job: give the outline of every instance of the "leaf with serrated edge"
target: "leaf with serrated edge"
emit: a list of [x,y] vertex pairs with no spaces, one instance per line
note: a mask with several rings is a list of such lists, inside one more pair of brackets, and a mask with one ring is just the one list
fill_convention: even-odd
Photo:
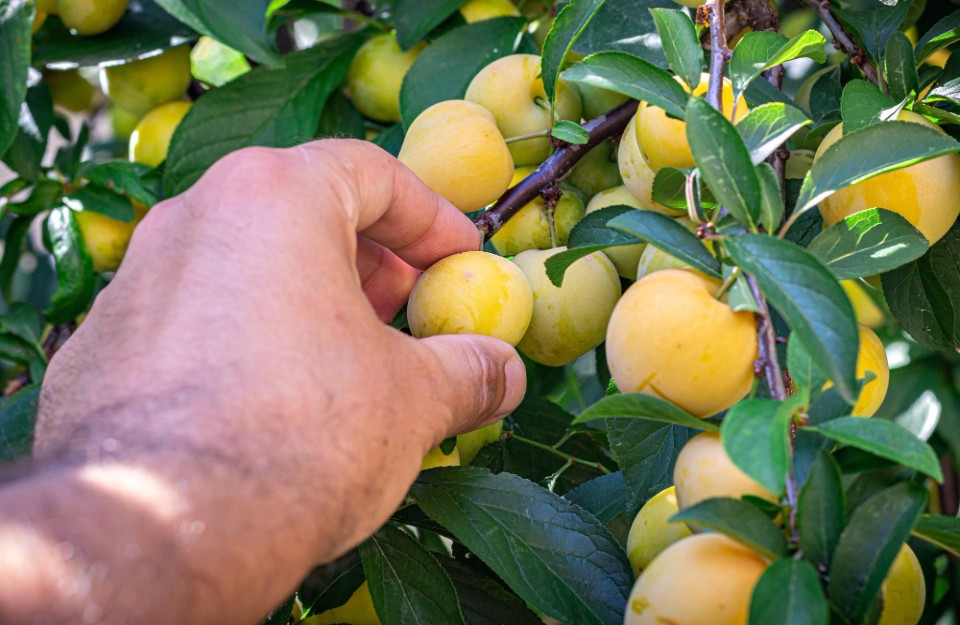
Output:
[[576,42],[586,29],[598,11],[604,4],[606,0],[573,0],[559,12],[544,41],[542,53],[542,77],[545,91],[549,101],[553,102],[561,68]]
[[725,534],[759,553],[771,561],[775,561],[788,554],[786,539],[782,532],[764,512],[750,503],[737,499],[720,497],[707,499],[680,511],[671,517],[671,522],[682,522],[708,528]]
[[841,473],[836,461],[828,454],[821,450],[812,464],[807,480],[799,494],[797,516],[800,546],[806,558],[819,567],[828,567],[846,521],[846,507]]
[[768,103],[752,109],[746,116],[737,123],[736,127],[749,151],[752,161],[756,165],[764,161],[770,156],[798,130],[813,122],[801,111],[795,107],[789,106],[783,103]]
[[703,65],[703,50],[693,22],[686,12],[676,9],[667,9],[655,8],[650,10],[663,46],[664,53],[672,70],[681,77],[691,90],[695,90],[700,82]]
[[788,558],[774,563],[764,571],[753,590],[750,604],[748,625],[828,625],[830,612],[817,572],[808,562]]
[[728,411],[721,428],[721,439],[727,455],[735,465],[769,491],[776,494],[783,491],[787,475],[790,451],[790,424],[793,406],[788,402],[764,399],[754,399],[740,402]]
[[714,423],[696,418],[677,406],[663,399],[640,393],[623,393],[603,398],[584,411],[574,420],[572,424],[579,424],[599,419],[623,417],[642,419],[685,426],[701,430],[716,432],[719,428]]
[[673,218],[654,211],[634,210],[608,221],[609,228],[613,229],[649,242],[658,248],[686,262],[702,272],[715,277],[720,277],[720,263],[710,253],[697,236],[688,230]]

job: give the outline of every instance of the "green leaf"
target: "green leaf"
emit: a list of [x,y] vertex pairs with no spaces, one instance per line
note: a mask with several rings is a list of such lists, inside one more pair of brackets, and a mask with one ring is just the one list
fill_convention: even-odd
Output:
[[799,494],[797,514],[797,522],[799,533],[799,545],[804,553],[804,557],[820,569],[825,570],[831,561],[846,521],[846,507],[841,473],[836,461],[824,451],[818,451],[805,484]]
[[120,194],[94,183],[90,183],[82,187],[70,192],[62,197],[63,205],[76,211],[89,211],[98,213],[122,222],[131,223],[135,218],[135,211],[130,199]]
[[37,43],[33,57],[33,64],[50,66],[55,69],[68,69],[126,62],[155,55],[166,49],[180,45],[196,38],[196,32],[167,13],[152,0],[131,0],[127,10],[117,25],[102,34],[94,36],[82,36],[73,34],[58,20],[50,20],[35,38]]
[[759,222],[767,232],[773,232],[777,230],[783,218],[784,212],[784,203],[783,194],[777,173],[769,163],[764,162],[757,165],[757,174],[761,184],[762,200]]
[[880,419],[867,419],[856,417],[845,417],[827,422],[811,429],[826,437],[847,445],[852,446],[926,474],[940,483],[944,479],[937,455],[929,445],[901,426],[893,422]]
[[758,221],[762,200],[760,184],[748,150],[737,130],[725,117],[702,98],[694,98],[689,102],[686,120],[686,134],[692,152],[704,181],[710,188],[717,200],[742,224],[752,226]]
[[920,89],[919,82],[919,75],[917,71],[912,44],[906,35],[900,31],[892,35],[887,44],[886,49],[885,60],[887,85],[892,98],[897,101],[905,100],[910,94],[918,94]]
[[744,93],[746,89],[763,71],[797,58],[808,57],[818,63],[825,63],[825,37],[816,31],[808,30],[789,40],[777,32],[767,31],[751,32],[746,34],[736,46],[730,61],[730,74],[734,89],[735,98]]
[[263,0],[254,2],[237,2],[233,0],[154,0],[166,11],[198,32],[211,37],[264,65],[274,68],[283,67],[284,63],[273,40],[269,37],[264,26],[266,4]]
[[257,68],[223,87],[211,91],[194,103],[172,138],[164,176],[164,189],[167,196],[174,196],[186,190],[215,162],[230,152],[249,146],[289,147],[313,138],[325,101],[344,79],[352,54],[363,40],[355,35],[327,41],[305,51],[287,55],[284,69]]
[[799,337],[794,341],[792,336],[787,345],[787,367],[797,393],[803,393],[810,399],[814,399],[820,392],[823,386],[828,382],[828,378],[810,356]]
[[829,621],[829,607],[824,594],[817,571],[807,562],[788,558],[776,562],[766,569],[754,588],[750,604],[748,625],[827,625]]
[[927,241],[917,229],[899,214],[881,208],[873,208],[853,214],[827,228],[811,242],[807,250],[816,257],[841,280],[881,274],[918,259],[928,250]]
[[47,238],[50,243],[50,250],[56,263],[58,288],[45,315],[50,322],[56,324],[74,320],[80,314],[85,311],[94,293],[94,273],[91,259],[82,239],[82,236],[73,211],[65,207],[53,209],[46,221]]
[[922,345],[935,349],[953,351],[960,348],[960,277],[956,267],[956,259],[960,257],[960,223],[958,223],[922,257],[882,276],[885,298],[894,316],[911,336]]
[[4,154],[13,142],[19,128],[18,122],[27,93],[28,81],[28,73],[30,68],[32,39],[31,34],[35,5],[24,0],[0,0],[0,56],[3,60],[0,64],[0,155]]
[[927,491],[921,486],[907,482],[901,482],[872,496],[856,508],[841,535],[830,566],[828,592],[831,603],[848,624],[859,624],[868,613],[895,558],[927,503]]
[[784,489],[790,458],[790,426],[795,402],[787,402],[765,399],[753,399],[740,402],[728,411],[721,428],[721,439],[727,455],[735,465],[769,491],[779,495]]
[[927,32],[920,38],[916,47],[916,63],[921,63],[938,50],[960,40],[960,10],[941,19]]
[[449,623],[453,625],[466,625],[452,581],[433,555],[406,533],[394,526],[386,525],[359,546],[364,571],[377,614],[384,623],[400,625],[426,623]]
[[696,235],[674,219],[655,211],[633,210],[611,220],[608,224],[610,228],[649,242],[664,251],[686,262],[702,272],[715,277],[721,277],[720,264]]
[[622,393],[601,399],[583,411],[572,423],[579,424],[599,419],[614,418],[618,417],[649,420],[663,423],[680,425],[700,430],[716,432],[719,428],[714,423],[697,418],[671,403],[663,399],[642,393]]
[[411,495],[428,514],[447,528],[501,578],[509,587],[534,608],[558,620],[587,625],[620,625],[632,582],[631,568],[622,547],[599,521],[578,507],[528,481],[507,473],[493,474],[479,468],[461,467],[436,469],[422,474],[411,490]]
[[772,561],[776,561],[788,554],[786,539],[783,533],[765,513],[757,507],[743,500],[721,497],[707,499],[682,510],[670,518],[671,522],[681,522],[707,528],[727,535]]
[[0,398],[0,462],[12,462],[22,458],[30,453],[33,444],[34,430],[41,385],[37,382],[21,389],[12,395]]
[[573,228],[568,237],[568,250],[554,255],[547,259],[545,266],[548,277],[557,287],[562,286],[563,278],[568,267],[578,260],[595,252],[614,246],[642,243],[641,239],[606,227],[610,220],[637,209],[627,206],[619,205],[604,208],[584,216]]
[[107,189],[123,194],[143,204],[147,207],[151,207],[159,201],[159,191],[146,178],[153,169],[144,164],[120,160],[112,160],[94,164],[89,162],[80,170],[79,175],[85,178],[89,181]]
[[593,479],[581,484],[564,494],[564,498],[579,506],[594,516],[602,523],[607,523],[625,512],[626,494],[626,485],[624,476],[621,471],[617,471]]
[[23,178],[34,182],[42,176],[42,160],[45,153],[49,134],[54,121],[53,104],[48,86],[42,81],[27,90],[26,100],[20,109],[19,128],[12,143],[3,158],[4,163]]
[[462,560],[440,557],[439,561],[453,582],[462,609],[467,621],[470,625],[542,625],[542,621],[527,606],[522,600],[509,590],[491,574],[481,574],[481,567],[473,566]]
[[[400,108],[404,129],[408,127],[419,114],[434,104],[443,101],[463,98],[472,79],[480,70],[495,60],[515,52],[520,42],[524,23],[520,18],[502,17],[483,21],[453,29],[434,40],[416,59],[404,78],[400,96]],[[464,41],[470,41],[470,46],[464,46]]]
[[696,89],[700,82],[703,65],[703,49],[694,24],[686,12],[676,9],[649,9],[652,15],[663,46],[663,50],[671,69],[687,84],[691,91]]
[[589,133],[579,124],[575,122],[567,120],[559,120],[554,126],[551,131],[551,135],[554,139],[568,143],[578,145],[586,144],[589,140]]
[[396,29],[397,40],[402,49],[406,50],[425,38],[429,33],[457,11],[460,5],[464,4],[464,0],[397,0],[395,7],[394,25]]
[[607,0],[578,41],[575,48],[578,53],[585,55],[615,50],[632,54],[658,66],[666,68],[667,64],[660,39],[656,34],[652,16],[647,9],[659,7],[666,8],[676,8],[676,3],[670,0]]
[[0,289],[6,302],[10,302],[12,298],[12,292],[13,280],[26,244],[27,238],[33,221],[33,217],[16,216],[6,230],[2,259],[0,263]]
[[15,215],[32,217],[51,209],[59,205],[64,189],[62,183],[49,179],[42,179],[33,186],[27,198],[20,202],[12,202],[6,205],[6,210]]
[[661,108],[674,117],[683,118],[689,96],[680,84],[667,72],[638,57],[621,52],[602,52],[593,55],[564,71],[562,75],[565,80],[575,83],[580,83],[616,92]]
[[544,41],[542,53],[542,67],[541,71],[545,91],[549,101],[553,102],[561,69],[574,45],[593,19],[598,11],[604,4],[606,0],[574,0],[560,10]]
[[756,165],[764,161],[778,149],[799,129],[813,122],[798,108],[781,103],[768,103],[752,109],[747,115],[736,124],[736,128],[750,153],[751,160]]
[[295,594],[289,597],[280,605],[272,611],[263,625],[285,625],[289,622],[290,616],[296,605],[297,598]]
[[910,2],[902,2],[897,5],[877,6],[872,7],[868,10],[858,11],[843,10],[838,7],[831,8],[841,21],[859,37],[866,51],[874,61],[881,60],[886,49],[888,40],[896,33],[903,22],[911,4]]
[[354,550],[332,562],[312,571],[303,582],[298,590],[297,595],[303,606],[304,614],[318,614],[330,609],[344,605],[365,580],[362,563],[358,550]]
[[845,133],[849,133],[883,121],[889,121],[896,118],[899,108],[896,103],[876,86],[865,80],[856,79],[850,82],[844,87],[841,103],[841,109]]
[[900,169],[924,161],[960,150],[960,143],[939,130],[910,122],[891,121],[872,125],[844,136],[824,152],[816,161],[804,181],[798,201],[798,211],[804,211],[824,200],[836,191],[879,174]]
[[763,293],[782,316],[816,362],[836,385],[841,395],[852,404],[855,399],[855,374],[859,337],[858,326],[849,299],[829,270],[807,251],[788,241],[764,234],[729,236],[724,241],[725,248],[738,266],[755,277]]
[[956,556],[960,556],[960,518],[953,516],[929,515],[922,515],[912,531],[914,535],[943,549]]

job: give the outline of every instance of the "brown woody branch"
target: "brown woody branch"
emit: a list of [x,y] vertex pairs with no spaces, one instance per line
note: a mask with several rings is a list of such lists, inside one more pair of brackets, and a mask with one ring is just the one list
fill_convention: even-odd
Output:
[[851,37],[833,14],[829,0],[803,0],[803,3],[815,11],[834,37],[834,45],[849,56],[853,64],[860,68],[866,78],[876,85],[879,85],[879,78],[877,70],[866,54]]
[[564,177],[590,150],[611,137],[621,134],[637,110],[638,102],[630,101],[584,124],[584,129],[590,134],[587,143],[581,145],[565,144],[558,149],[532,173],[515,186],[509,189],[494,205],[475,220],[475,224],[487,240],[500,229],[504,224],[527,204]]
[[709,27],[711,59],[709,70],[710,80],[706,97],[707,101],[716,109],[723,113],[723,84],[725,64],[730,57],[731,52],[727,46],[727,38],[725,26],[725,0],[709,0],[700,8],[706,12],[705,17],[698,9],[698,18],[704,19]]

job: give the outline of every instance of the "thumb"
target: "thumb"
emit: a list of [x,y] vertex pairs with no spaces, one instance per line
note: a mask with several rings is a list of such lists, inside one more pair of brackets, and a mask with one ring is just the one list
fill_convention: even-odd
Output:
[[436,371],[440,371],[441,378],[435,386],[439,399],[448,406],[453,417],[449,435],[472,430],[496,421],[513,411],[520,403],[526,390],[526,369],[516,350],[507,343],[498,339],[479,335],[439,335],[419,340],[420,345],[426,349],[437,362]]

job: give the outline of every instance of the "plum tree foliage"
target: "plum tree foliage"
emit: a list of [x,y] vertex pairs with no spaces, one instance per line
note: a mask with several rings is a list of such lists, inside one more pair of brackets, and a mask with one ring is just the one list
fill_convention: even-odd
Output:
[[383,528],[347,556],[317,568],[267,622],[610,625],[670,622],[680,625],[913,625],[957,622],[960,588],[957,474],[960,467],[960,225],[960,54],[960,7],[945,0],[273,0],[0,0],[0,295],[0,461],[29,454],[38,393],[49,358],[72,332],[121,265],[132,234],[152,206],[189,188],[217,159],[250,145],[285,147],[329,136],[373,141],[477,223],[485,248],[442,259],[422,275],[392,327],[415,337],[480,332],[514,344],[527,362],[528,397],[505,421],[449,439],[429,453],[408,498]]

